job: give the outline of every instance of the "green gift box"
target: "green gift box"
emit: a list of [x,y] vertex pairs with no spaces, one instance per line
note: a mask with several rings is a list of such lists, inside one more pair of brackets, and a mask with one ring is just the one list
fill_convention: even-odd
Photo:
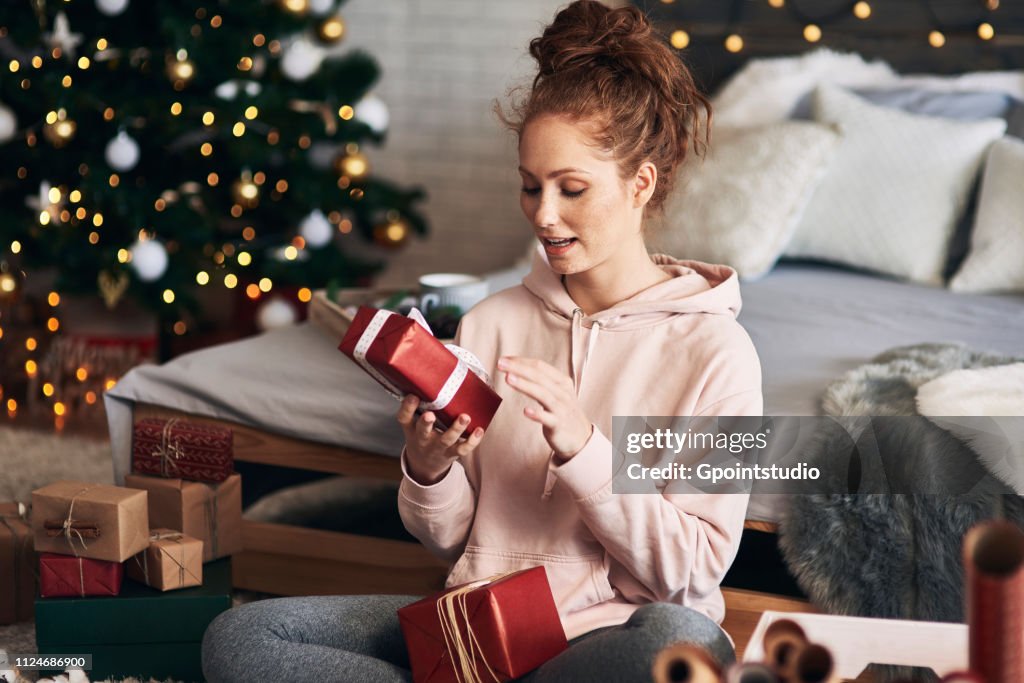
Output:
[[134,676],[146,681],[151,677],[159,680],[202,681],[201,660],[201,641],[206,628],[217,615],[231,607],[231,566],[229,558],[208,564],[203,568],[203,586],[174,591],[163,592],[130,580],[125,581],[120,595],[116,597],[37,599],[35,605],[37,646],[40,654],[92,654],[94,668],[87,674],[93,680]]

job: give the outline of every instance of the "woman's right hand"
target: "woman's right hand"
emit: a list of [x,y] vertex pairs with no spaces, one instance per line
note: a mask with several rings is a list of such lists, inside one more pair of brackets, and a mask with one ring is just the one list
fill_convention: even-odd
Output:
[[473,452],[484,435],[484,430],[478,427],[467,439],[461,439],[470,419],[468,415],[462,413],[448,430],[442,432],[435,431],[436,416],[430,411],[424,412],[417,421],[415,412],[420,402],[419,398],[411,394],[405,396],[396,417],[405,434],[406,444],[407,467],[410,475],[417,483],[425,486],[435,484],[445,476],[454,461]]

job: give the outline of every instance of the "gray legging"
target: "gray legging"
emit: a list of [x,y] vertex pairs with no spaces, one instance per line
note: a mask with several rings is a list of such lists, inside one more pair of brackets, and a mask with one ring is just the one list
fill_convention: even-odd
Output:
[[[265,681],[328,683],[334,681],[369,683],[411,681],[408,658],[396,613],[397,609],[419,598],[381,595],[377,596],[339,596],[274,599],[251,603],[221,614],[206,631],[202,646],[203,672],[210,683]],[[672,643],[687,641],[706,647],[722,664],[735,660],[734,650],[725,634],[710,618],[683,606],[657,602],[640,608],[622,625],[598,629],[570,641],[569,649],[518,680],[528,683],[615,681],[619,683],[651,683],[653,661],[659,650]]]

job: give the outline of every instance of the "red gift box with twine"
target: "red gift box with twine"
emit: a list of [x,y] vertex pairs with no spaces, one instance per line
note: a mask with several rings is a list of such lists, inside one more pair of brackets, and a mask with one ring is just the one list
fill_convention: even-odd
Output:
[[486,375],[478,360],[469,352],[456,346],[443,344],[433,336],[425,323],[384,310],[361,306],[339,348],[398,399],[407,394],[416,394],[421,400],[420,411],[434,411],[439,423],[447,428],[462,414],[470,415],[470,423],[463,432],[467,435],[478,427],[486,429],[502,400],[487,384]]
[[123,563],[49,553],[43,553],[39,555],[40,580],[40,598],[63,597],[115,596],[120,593],[123,577]]
[[481,581],[472,582],[420,600],[398,610],[400,624],[409,653],[414,683],[476,683],[495,681],[502,682],[521,677],[568,648],[568,644],[550,588],[544,567],[540,566]]
[[233,431],[229,428],[176,419],[147,418],[137,421],[133,428],[132,463],[133,472],[164,477],[216,483],[226,480],[234,471],[233,446]]

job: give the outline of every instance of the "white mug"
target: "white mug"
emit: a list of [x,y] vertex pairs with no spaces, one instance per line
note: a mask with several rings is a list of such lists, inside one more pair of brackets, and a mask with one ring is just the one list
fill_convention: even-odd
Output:
[[419,302],[421,308],[425,313],[432,307],[456,306],[464,313],[485,298],[489,292],[489,287],[487,281],[474,275],[451,273],[436,273],[422,276],[419,280],[421,294]]

